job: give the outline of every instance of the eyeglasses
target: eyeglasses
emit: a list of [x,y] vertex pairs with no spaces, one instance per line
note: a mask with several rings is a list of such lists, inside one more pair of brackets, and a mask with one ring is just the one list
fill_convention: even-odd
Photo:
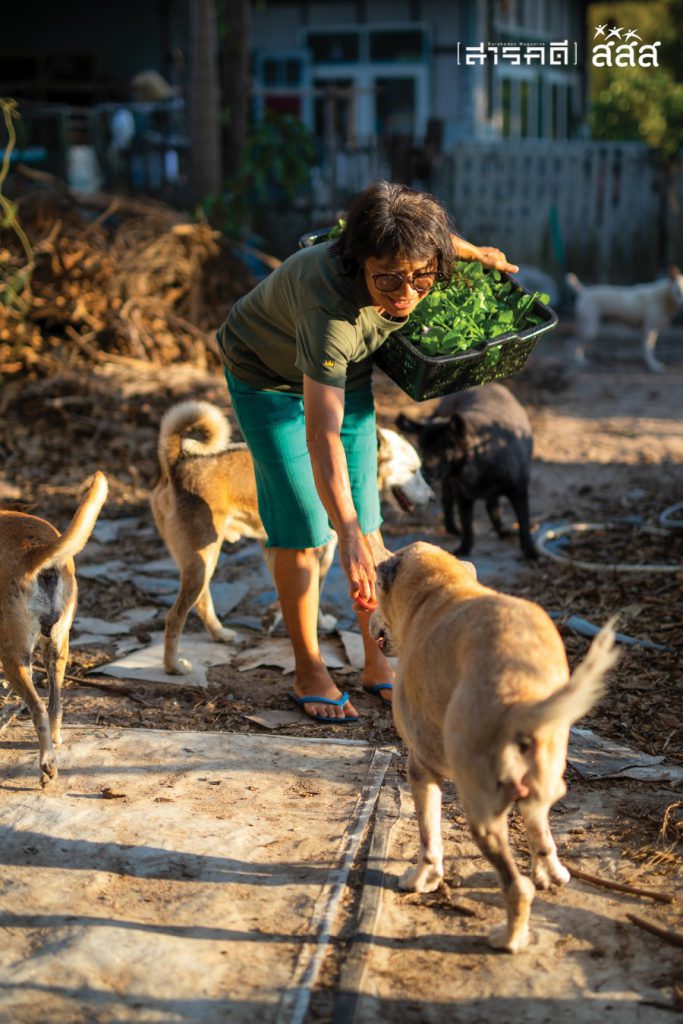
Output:
[[403,284],[409,284],[411,288],[420,294],[430,291],[436,282],[439,274],[435,271],[418,273],[409,278],[397,273],[369,273],[377,290],[384,293],[391,293],[401,288]]

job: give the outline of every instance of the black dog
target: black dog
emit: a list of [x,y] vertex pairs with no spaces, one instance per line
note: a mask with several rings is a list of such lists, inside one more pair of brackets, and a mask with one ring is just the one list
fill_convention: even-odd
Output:
[[[503,526],[499,505],[499,497],[506,497],[514,509],[519,525],[520,546],[525,556],[536,560],[538,553],[530,533],[528,488],[533,442],[530,422],[524,409],[506,387],[496,383],[489,383],[472,389],[444,397],[432,418],[422,422],[412,421],[402,413],[396,422],[401,431],[416,431],[425,469],[434,473],[441,481],[445,528],[451,534],[461,533],[461,543],[455,554],[466,555],[471,552],[474,538],[472,522],[474,501],[484,498],[489,516],[498,535],[504,537],[509,533]],[[456,525],[452,508],[457,501],[461,530]]]

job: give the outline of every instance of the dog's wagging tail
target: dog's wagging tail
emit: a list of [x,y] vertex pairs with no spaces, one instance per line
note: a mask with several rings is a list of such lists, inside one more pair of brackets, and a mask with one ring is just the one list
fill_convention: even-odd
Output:
[[31,575],[59,566],[80,552],[85,546],[91,534],[102,506],[107,497],[108,485],[105,475],[98,470],[86,495],[81,502],[70,524],[63,534],[56,536],[54,540],[47,544],[34,547],[28,556],[26,570]]
[[[194,400],[187,400],[171,407],[164,415],[160,424],[158,444],[158,455],[161,466],[166,473],[183,456],[205,456],[219,454],[226,450],[231,441],[231,428],[227,419],[215,405],[206,401]],[[186,436],[186,432],[193,429],[199,430],[204,436],[202,440]]]
[[603,627],[592,642],[586,656],[573,672],[565,686],[541,701],[520,703],[509,708],[507,723],[507,730],[509,738],[529,736],[542,727],[576,722],[591,710],[605,694],[607,687],[606,676],[619,659],[615,646],[615,633],[616,616],[613,616]]

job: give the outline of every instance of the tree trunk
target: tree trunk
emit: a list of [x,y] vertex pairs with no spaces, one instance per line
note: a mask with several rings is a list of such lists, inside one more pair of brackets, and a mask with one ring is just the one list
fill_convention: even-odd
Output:
[[234,175],[238,168],[248,129],[250,84],[249,77],[249,58],[251,31],[251,0],[220,0],[221,61],[225,112],[225,128],[223,136],[223,159],[226,176]]
[[198,202],[210,194],[219,192],[222,185],[222,173],[220,139],[220,95],[218,69],[218,44],[214,0],[190,0],[190,70],[188,88],[188,101],[189,131],[191,143],[191,177],[189,193],[193,202]]

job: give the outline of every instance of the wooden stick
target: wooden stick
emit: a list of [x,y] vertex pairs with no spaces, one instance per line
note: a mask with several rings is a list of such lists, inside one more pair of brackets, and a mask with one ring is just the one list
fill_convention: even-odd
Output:
[[664,928],[631,913],[627,913],[627,918],[633,923],[639,927],[678,947],[683,947],[683,934]]
[[616,882],[599,877],[588,873],[569,864],[564,862],[572,876],[597,886],[630,894],[649,898],[664,903],[670,904],[674,902],[675,896],[657,891],[636,887],[623,883]]
[[78,685],[97,689],[119,696],[124,696],[146,707],[154,707],[156,706],[138,695],[129,686],[98,682],[84,678],[79,678],[74,680]]
[[[79,686],[89,687],[99,689],[114,695],[128,697],[135,702],[147,707],[154,707],[156,706],[140,696],[130,687],[124,684],[108,683],[96,681],[89,678],[81,677],[65,674],[63,682],[74,683]],[[40,666],[34,666],[34,670],[46,674],[45,669]]]

